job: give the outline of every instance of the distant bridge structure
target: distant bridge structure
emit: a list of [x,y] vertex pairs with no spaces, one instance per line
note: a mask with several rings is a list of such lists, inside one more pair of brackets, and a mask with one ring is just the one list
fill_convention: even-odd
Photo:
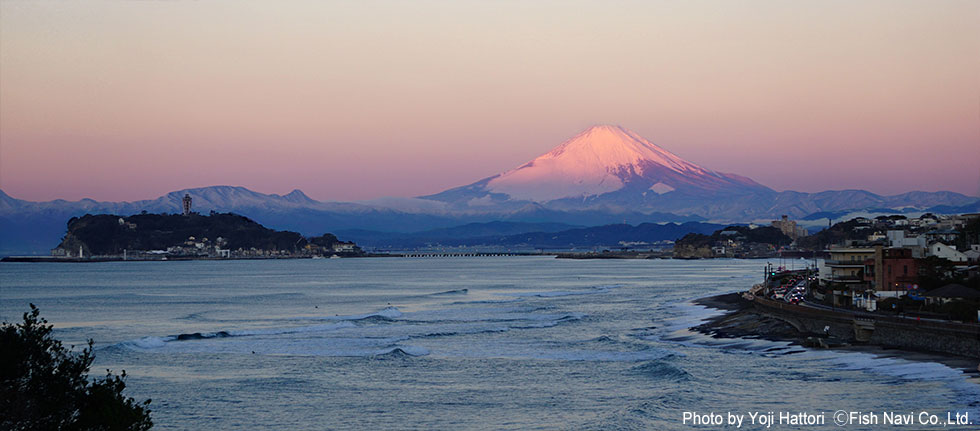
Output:
[[494,257],[517,256],[554,256],[555,253],[521,252],[411,252],[400,254],[400,257],[413,258],[450,258],[473,257]]

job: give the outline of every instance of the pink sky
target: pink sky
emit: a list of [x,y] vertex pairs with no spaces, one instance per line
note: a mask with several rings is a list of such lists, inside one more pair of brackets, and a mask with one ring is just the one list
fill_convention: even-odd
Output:
[[964,1],[532,2],[235,2],[0,2],[0,190],[27,200],[69,199],[130,200],[153,198],[175,189],[223,184],[240,185],[265,193],[286,193],[297,187],[319,200],[347,200],[427,194],[466,184],[520,165],[595,123],[619,124],[690,161],[711,169],[745,175],[777,190],[817,191],[858,187],[887,195],[912,190],[947,190],[980,195],[980,1]]

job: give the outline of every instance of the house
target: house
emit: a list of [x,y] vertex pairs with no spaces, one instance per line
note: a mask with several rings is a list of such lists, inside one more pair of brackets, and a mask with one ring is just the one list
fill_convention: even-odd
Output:
[[933,229],[928,231],[923,234],[929,242],[952,242],[956,240],[959,234],[958,230],[948,229]]
[[955,246],[950,246],[940,242],[936,242],[930,244],[927,250],[927,256],[933,256],[945,259],[954,262],[967,262],[968,260],[967,256],[963,253],[956,250]]
[[937,228],[942,229],[960,229],[966,226],[970,222],[975,219],[980,218],[980,214],[976,213],[966,213],[968,214],[953,215],[943,219],[937,224]]
[[969,262],[975,262],[980,261],[980,244],[971,244],[971,249],[963,252]]

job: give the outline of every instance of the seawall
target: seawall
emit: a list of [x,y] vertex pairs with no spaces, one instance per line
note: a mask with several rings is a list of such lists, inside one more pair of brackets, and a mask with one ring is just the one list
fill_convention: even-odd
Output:
[[830,335],[854,343],[864,343],[899,349],[947,354],[980,359],[980,325],[963,323],[908,319],[904,318],[818,309],[753,296],[751,302],[757,312],[785,321],[800,331],[806,333]]

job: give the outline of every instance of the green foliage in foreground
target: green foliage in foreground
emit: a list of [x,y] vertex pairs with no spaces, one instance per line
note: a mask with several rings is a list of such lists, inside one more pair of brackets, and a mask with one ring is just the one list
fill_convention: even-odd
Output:
[[150,400],[140,403],[123,395],[125,375],[115,376],[108,372],[104,378],[89,380],[87,374],[94,359],[92,341],[79,353],[73,353],[51,336],[53,326],[39,316],[39,309],[31,304],[31,312],[23,314],[24,322],[20,324],[3,323],[0,329],[0,429],[7,430],[149,430],[152,426],[148,407]]

